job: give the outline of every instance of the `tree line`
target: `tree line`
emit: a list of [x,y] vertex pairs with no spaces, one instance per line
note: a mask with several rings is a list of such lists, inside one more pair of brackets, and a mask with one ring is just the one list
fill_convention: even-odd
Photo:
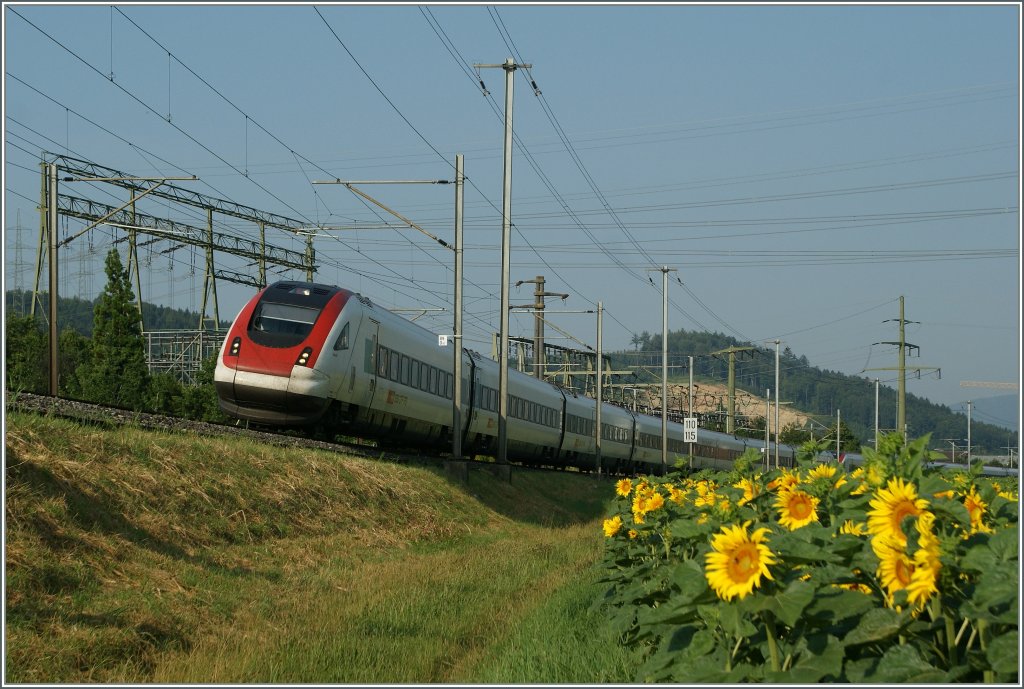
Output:
[[[60,299],[60,314],[58,392],[63,397],[139,411],[167,414],[207,421],[227,421],[219,409],[213,379],[216,357],[204,360],[195,386],[186,386],[169,373],[151,373],[146,362],[145,346],[139,312],[126,270],[116,249],[111,249],[105,260],[106,284],[102,293],[92,302],[80,298]],[[7,296],[5,385],[11,393],[23,392],[47,393],[49,389],[48,329],[40,318],[11,311],[27,303],[24,294],[8,292]],[[198,322],[198,315],[188,319],[188,312],[142,304],[148,321],[167,329],[195,328]],[[36,311],[46,313],[48,305],[45,301]]]

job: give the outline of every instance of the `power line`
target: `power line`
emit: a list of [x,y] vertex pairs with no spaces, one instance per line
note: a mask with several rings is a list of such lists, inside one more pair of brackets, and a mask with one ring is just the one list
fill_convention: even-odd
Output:
[[[634,236],[618,216],[587,169],[557,117],[533,79],[532,74],[528,74],[531,85],[546,115],[573,161],[605,211],[628,240],[651,265],[658,265],[657,261],[639,244]],[[726,322],[693,293],[678,277],[677,281],[692,298],[709,314],[729,330],[744,339],[742,334]],[[507,43],[518,61],[522,62],[513,41],[496,8],[487,8],[500,33],[508,37]],[[614,258],[625,270],[629,268]],[[675,305],[676,309],[682,311],[680,306]]]
[[[34,28],[87,67],[120,90],[153,114],[161,119],[191,141],[228,166],[244,177],[243,173],[217,153],[176,124],[161,115],[151,106],[115,81],[110,80],[94,66],[76,53],[15,10],[10,8],[10,11]],[[299,211],[258,182],[246,176],[254,184],[272,198],[307,221],[312,222]]]

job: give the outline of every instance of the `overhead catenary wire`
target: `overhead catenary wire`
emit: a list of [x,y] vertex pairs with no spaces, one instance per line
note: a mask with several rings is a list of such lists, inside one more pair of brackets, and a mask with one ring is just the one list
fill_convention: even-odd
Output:
[[[178,126],[168,120],[168,123],[188,138],[202,147],[202,148],[239,174],[251,180],[251,179],[235,166],[229,163],[209,148]],[[16,12],[15,13],[30,25],[45,36],[58,45],[70,54],[95,72],[100,73],[97,69],[88,62],[44,31],[39,27]],[[132,93],[119,84],[114,83],[120,90],[151,112],[162,118],[160,119],[168,119],[159,115],[154,108],[147,104]],[[253,182],[264,191],[290,209],[300,215],[303,219],[311,224],[316,224],[312,221],[301,212],[294,208],[272,193],[262,185],[256,182]],[[221,93],[191,69],[175,57],[173,58],[178,61],[178,62],[197,78],[217,93],[234,107],[238,108]],[[156,41],[146,32],[133,21],[125,15],[124,16],[151,39],[159,45],[168,53],[170,59],[173,57],[170,51]],[[49,98],[49,97],[20,79],[17,80],[45,97]],[[267,134],[283,145],[287,146],[267,130]],[[103,129],[114,136],[132,145],[127,141],[106,129],[101,127]],[[219,193],[223,196],[227,195],[217,190],[207,182],[203,182],[205,184]],[[289,150],[293,155],[297,155],[290,147]],[[255,124],[263,129],[261,125],[254,121]],[[342,267],[342,264],[336,263],[335,265]],[[173,166],[173,164],[168,161],[163,161],[166,162]],[[371,279],[373,279],[372,276],[365,275]],[[325,170],[323,171],[332,174]],[[358,274],[358,271],[352,271],[355,272]],[[313,163],[307,159],[308,162]]]
[[[650,265],[658,265],[658,261],[645,250],[618,216],[589,172],[550,106],[530,74],[527,72],[530,83],[546,115],[573,161],[604,210],[632,245],[646,258]],[[678,277],[677,281],[692,298],[710,315],[725,327],[742,339],[748,339],[723,319],[694,294]],[[500,33],[507,37],[506,44],[521,63],[513,39],[504,24],[497,9],[488,7],[488,9]],[[680,306],[673,304],[677,310],[681,310]],[[622,268],[629,269],[623,263]]]

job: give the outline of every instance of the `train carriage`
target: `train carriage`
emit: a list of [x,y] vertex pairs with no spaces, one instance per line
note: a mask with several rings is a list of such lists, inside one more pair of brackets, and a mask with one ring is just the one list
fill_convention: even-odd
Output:
[[[214,381],[222,410],[230,416],[267,425],[291,426],[321,422],[333,433],[373,436],[392,442],[443,450],[450,446],[454,431],[462,434],[466,454],[496,454],[498,427],[498,363],[463,348],[461,428],[451,429],[454,391],[453,350],[439,346],[434,333],[374,305],[370,299],[340,287],[306,282],[281,281],[262,290],[242,308],[231,327],[218,355]],[[550,466],[596,467],[596,401],[513,370],[508,371],[507,457],[512,460]],[[601,406],[601,467],[608,471],[662,473],[661,420],[606,403]],[[685,443],[682,423],[668,422],[668,469],[692,452],[691,468],[729,469],[748,447],[765,451],[765,442],[698,428],[696,443]],[[779,445],[779,465],[794,466],[796,447]],[[864,458],[849,452],[839,460],[848,470],[860,465]]]

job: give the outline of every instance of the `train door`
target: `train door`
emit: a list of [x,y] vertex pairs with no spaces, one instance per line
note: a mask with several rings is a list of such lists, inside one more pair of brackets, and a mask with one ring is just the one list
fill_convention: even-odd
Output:
[[331,392],[332,398],[344,402],[352,402],[356,391],[356,384],[360,377],[356,367],[360,363],[356,354],[357,348],[363,328],[363,324],[366,320],[359,311],[355,311],[356,316],[344,323],[337,337],[329,350],[331,375],[337,381]]
[[[364,346],[364,358],[363,367],[366,384],[361,392],[357,390],[354,402],[363,408],[367,409],[371,407],[378,383],[378,372],[381,365],[379,347],[379,331],[380,322],[372,318],[367,318],[362,339]],[[383,362],[383,366],[387,366],[387,362]]]
[[[460,348],[460,356],[463,356],[463,370],[464,376],[462,384],[463,395],[462,406],[462,430],[462,446],[465,450],[468,445],[470,438],[469,430],[473,423],[478,412],[474,403],[477,383],[476,365],[468,349]],[[468,371],[468,379],[465,375]]]

